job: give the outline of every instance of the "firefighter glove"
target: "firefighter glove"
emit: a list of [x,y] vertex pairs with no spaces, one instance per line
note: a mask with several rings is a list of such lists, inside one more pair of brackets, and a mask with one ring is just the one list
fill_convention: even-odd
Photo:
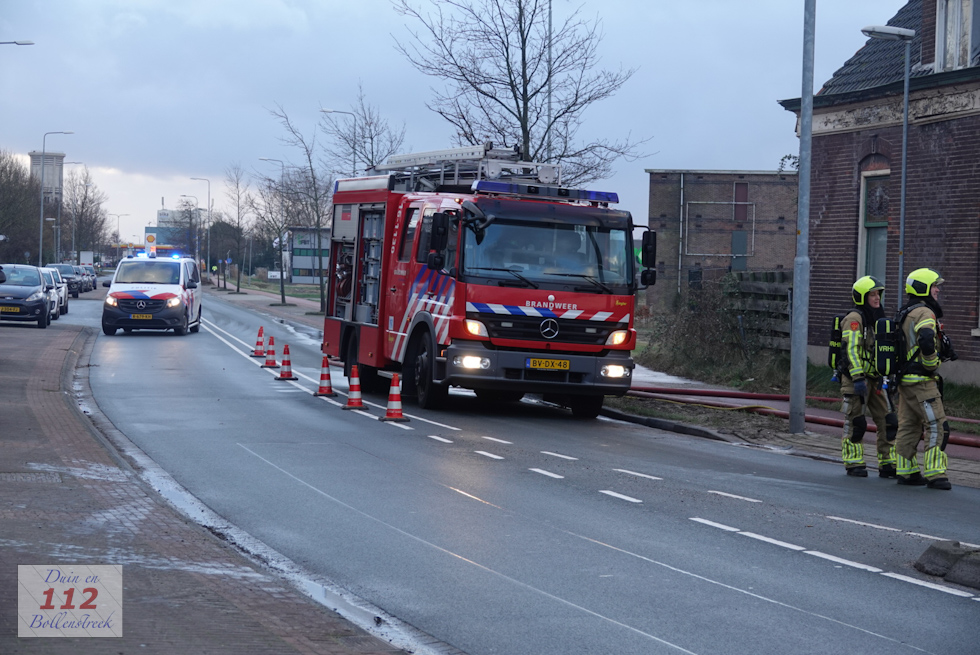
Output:
[[867,397],[868,393],[868,387],[866,382],[863,378],[854,381],[854,390],[856,394],[862,397],[862,399]]

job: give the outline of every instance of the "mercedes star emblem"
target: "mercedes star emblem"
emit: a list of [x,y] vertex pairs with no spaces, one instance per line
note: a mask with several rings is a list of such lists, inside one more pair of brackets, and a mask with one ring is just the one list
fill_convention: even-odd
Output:
[[555,319],[549,318],[541,322],[540,327],[540,332],[543,337],[547,339],[553,339],[559,334],[559,324]]
[[139,309],[145,309],[146,305],[146,303],[144,300],[141,300],[137,301],[136,306]]

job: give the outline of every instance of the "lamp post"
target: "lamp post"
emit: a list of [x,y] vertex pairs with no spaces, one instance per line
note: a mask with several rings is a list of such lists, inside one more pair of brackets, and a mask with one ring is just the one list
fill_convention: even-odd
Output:
[[[285,262],[283,261],[282,254],[284,250],[284,246],[283,242],[285,235],[280,233],[278,236],[280,245],[279,249],[280,255],[280,287],[281,303],[285,304],[284,280],[285,276]],[[278,159],[264,158],[258,158],[262,161],[272,161],[280,163],[281,167],[280,201],[281,211],[283,223],[282,227],[285,228],[284,191],[284,172],[285,166],[283,161]]]
[[121,232],[121,224],[120,220],[122,216],[129,216],[129,214],[118,214],[108,213],[107,216],[113,216],[117,217],[117,263],[121,258],[121,239],[122,241]]
[[[916,33],[914,30],[890,26],[869,26],[862,29],[862,33],[871,38],[876,39],[895,41],[904,41],[905,46],[904,59],[904,82],[901,168],[900,207],[898,278],[899,288],[904,289],[904,246],[906,199],[908,126],[910,65],[911,42]],[[901,306],[902,293],[896,294],[899,306]]]
[[344,114],[352,116],[353,124],[352,153],[352,177],[356,176],[356,151],[357,125],[356,114],[351,112],[329,109],[321,109],[320,111],[327,114],[334,113]]
[[208,216],[207,239],[206,243],[207,253],[207,270],[210,279],[210,239],[211,217],[210,183],[209,179],[205,178],[191,177],[190,180],[202,181],[206,181],[208,186]]
[[[193,230],[194,238],[195,260],[199,262],[200,261],[199,252],[199,239],[197,234],[198,230],[196,228]],[[197,197],[193,195],[185,195],[183,194],[179,197],[186,198],[193,198],[195,202],[195,210],[194,214],[199,218],[199,202]]]
[[44,208],[43,204],[44,198],[44,174],[46,147],[46,136],[50,134],[73,134],[73,131],[53,131],[44,133],[42,141],[42,150],[40,162],[40,225],[39,244],[38,267],[43,266],[43,243],[44,221]]
[[25,46],[34,45],[34,41],[6,41],[4,42],[0,42],[0,45],[5,45],[9,44],[21,46]]

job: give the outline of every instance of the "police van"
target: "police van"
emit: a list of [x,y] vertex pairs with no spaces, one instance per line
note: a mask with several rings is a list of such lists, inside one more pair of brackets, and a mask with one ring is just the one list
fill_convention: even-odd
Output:
[[111,281],[102,284],[109,289],[103,306],[102,325],[103,334],[111,336],[120,328],[127,333],[137,330],[173,330],[176,335],[198,332],[201,324],[201,279],[196,261],[192,258],[176,256],[164,258],[138,256],[125,258],[118,265]]

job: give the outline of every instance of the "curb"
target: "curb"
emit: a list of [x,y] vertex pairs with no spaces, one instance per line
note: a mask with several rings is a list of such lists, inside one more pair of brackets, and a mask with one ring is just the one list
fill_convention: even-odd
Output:
[[667,431],[729,443],[739,443],[743,441],[722,434],[716,431],[699,426],[661,419],[653,417],[644,417],[630,414],[613,409],[604,407],[600,410],[600,415],[619,420]]

